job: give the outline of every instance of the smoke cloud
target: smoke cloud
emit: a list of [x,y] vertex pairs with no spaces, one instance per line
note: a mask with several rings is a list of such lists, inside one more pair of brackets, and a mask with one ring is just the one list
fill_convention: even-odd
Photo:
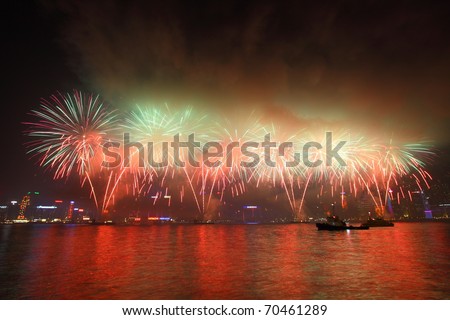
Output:
[[42,3],[54,14],[61,15],[63,27],[61,42],[67,51],[67,60],[89,88],[100,93],[119,107],[126,108],[135,104],[154,105],[165,103],[175,106],[191,105],[211,114],[242,116],[258,109],[266,121],[275,121],[295,127],[313,123],[363,129],[373,134],[412,139],[430,138],[441,144],[449,144],[450,62],[450,43],[445,40],[450,32],[445,11],[437,4],[425,6],[411,1],[354,3],[344,1],[327,3],[288,1],[281,4],[261,1],[186,2],[165,0],[161,1],[135,1],[131,3],[116,1],[95,2],[67,1]]

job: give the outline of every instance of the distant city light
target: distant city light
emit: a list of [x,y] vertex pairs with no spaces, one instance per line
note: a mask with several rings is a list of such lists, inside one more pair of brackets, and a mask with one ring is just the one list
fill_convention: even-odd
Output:
[[151,221],[170,221],[173,220],[169,217],[148,217],[148,220]]
[[248,206],[243,206],[244,209],[257,209],[258,207],[259,206],[251,205],[246,205]]
[[35,208],[40,209],[55,209],[58,207],[56,206],[44,206],[40,205]]

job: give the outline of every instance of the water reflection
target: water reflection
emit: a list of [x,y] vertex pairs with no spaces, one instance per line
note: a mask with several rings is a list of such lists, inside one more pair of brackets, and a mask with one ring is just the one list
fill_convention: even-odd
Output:
[[450,237],[450,225],[445,223],[399,223],[393,228],[382,228],[365,231],[337,232],[318,232],[313,225],[175,225],[140,227],[126,226],[4,225],[0,227],[0,297],[5,299],[449,299]]

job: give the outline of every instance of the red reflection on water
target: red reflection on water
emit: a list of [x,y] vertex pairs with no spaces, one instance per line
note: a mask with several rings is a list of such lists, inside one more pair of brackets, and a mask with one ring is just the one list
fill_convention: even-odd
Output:
[[450,225],[443,223],[399,223],[393,228],[381,228],[363,231],[339,232],[318,232],[313,225],[172,225],[140,227],[136,226],[73,226],[54,225],[32,226],[0,226],[1,237],[0,256],[0,298],[67,299],[374,299],[450,299],[449,250]]
[[[247,255],[246,247],[241,246],[241,242],[245,240],[245,230],[242,228],[232,228],[203,225],[197,227],[195,231],[197,231],[195,251],[193,251],[193,258],[196,263],[193,286],[194,285],[193,298],[217,299],[225,293],[236,295],[233,291],[234,282],[245,277],[249,266],[244,262]],[[235,246],[239,246],[242,250],[232,250]]]
[[[430,285],[427,273],[433,268],[429,261],[427,245],[434,246],[434,240],[428,243],[432,231],[418,224],[407,225],[407,224],[397,223],[395,229],[388,228],[377,230],[377,233],[360,233],[361,243],[360,249],[362,256],[366,257],[363,269],[368,277],[370,286],[375,291],[388,291],[385,298],[388,299],[429,299],[433,296],[424,295]],[[364,244],[372,241],[374,237],[379,244],[377,248],[370,247]],[[410,227],[409,232],[404,232],[406,227]],[[382,298],[382,293],[379,292]]]

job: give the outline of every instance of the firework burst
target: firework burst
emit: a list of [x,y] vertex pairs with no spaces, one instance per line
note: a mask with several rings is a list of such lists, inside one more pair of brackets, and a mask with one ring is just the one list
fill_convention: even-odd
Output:
[[111,131],[116,120],[116,113],[107,108],[98,96],[74,91],[72,95],[68,93],[64,95],[60,93],[53,95],[48,99],[42,99],[40,108],[30,113],[36,121],[24,123],[29,127],[25,133],[32,139],[27,144],[28,153],[39,159],[39,165],[54,171],[54,179],[66,178],[75,170],[83,180],[88,179],[96,204],[98,203],[91,177],[93,172],[99,169],[103,158],[102,145]]

